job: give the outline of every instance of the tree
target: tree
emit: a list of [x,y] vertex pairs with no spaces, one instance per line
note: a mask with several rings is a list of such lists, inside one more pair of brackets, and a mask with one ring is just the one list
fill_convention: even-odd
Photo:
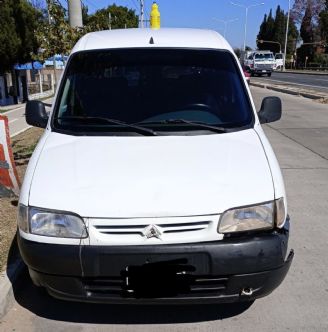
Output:
[[[264,17],[263,22],[261,23],[259,32],[257,36],[257,40],[266,40],[267,36],[267,14],[265,14]],[[261,49],[263,48],[263,44],[258,42],[257,43],[258,49],[262,50]]]
[[263,42],[260,41],[273,41],[275,21],[272,15],[272,9],[271,9],[268,16],[265,13],[264,19],[260,27],[260,29],[259,33],[257,37],[257,46],[259,50],[271,50],[272,46],[272,44]]
[[[303,44],[312,43],[314,42],[314,26],[312,21],[313,17],[313,9],[311,3],[309,2],[307,6],[301,23],[300,34],[301,37],[303,41]],[[304,61],[305,63],[306,57],[308,61],[312,61],[314,54],[314,49],[313,45],[303,45],[299,48],[298,53],[298,57],[303,63]]]
[[15,20],[13,14],[13,8],[9,2],[10,1],[4,1],[0,3],[0,57],[0,74],[9,69],[15,64],[18,53],[18,50],[21,44],[21,41],[17,33]]
[[266,40],[272,41],[274,37],[275,20],[272,15],[272,10],[271,8],[267,19],[267,25]]
[[301,24],[302,21],[306,11],[309,7],[311,8],[312,16],[313,23],[317,23],[319,19],[319,15],[322,10],[324,9],[325,5],[325,0],[295,0],[294,3],[291,13],[292,16],[296,23]]
[[[280,44],[282,49],[284,48],[287,20],[288,15],[278,6],[276,10],[275,17],[272,17],[272,9],[267,17],[265,13],[264,19],[261,25],[257,38],[257,45],[259,50],[270,50],[276,53],[280,51]],[[298,36],[298,31],[293,19],[290,17],[289,26],[287,52],[288,54],[293,53],[295,49]],[[271,43],[261,42],[262,41],[268,41],[275,43]]]
[[239,48],[235,48],[233,49],[235,54],[236,54],[237,58],[240,59],[241,55],[241,49]]
[[32,7],[26,0],[2,0],[0,3],[0,47],[0,72],[11,70],[13,66],[18,63],[23,63],[31,60],[32,54],[36,52],[38,45],[37,39],[35,37],[34,32],[41,18],[41,12]]
[[[106,8],[98,10],[93,14],[89,16],[87,24],[91,30],[105,30],[110,28],[114,29],[123,28],[133,28],[138,27],[138,17],[135,13],[135,11],[126,7],[114,5],[109,6]],[[111,22],[109,22],[109,13],[111,16]]]
[[[319,24],[320,28],[321,40],[325,42],[326,46],[328,43],[328,0],[326,0],[325,7],[321,12],[319,15]],[[326,48],[327,50],[327,47]]]
[[279,5],[277,6],[274,24],[274,26],[273,41],[279,42],[280,46],[277,44],[272,44],[273,52],[277,53],[281,52],[280,45],[282,47],[285,43],[286,22],[286,18],[284,13],[281,9]]
[[42,23],[38,27],[35,33],[41,50],[35,56],[37,59],[42,61],[57,54],[68,54],[76,42],[85,32],[83,29],[77,28],[71,28],[67,20],[67,10],[56,0],[47,0],[49,17],[44,17]]
[[313,32],[314,32],[312,20],[313,16],[313,13],[311,5],[308,5],[305,12],[301,23],[300,34],[301,37],[304,43],[308,43],[313,42],[314,38]]
[[124,28],[126,23],[126,27],[136,27],[138,24],[138,18],[133,10],[131,10],[125,7],[113,5],[97,11],[93,15],[88,15],[88,8],[83,5],[82,12],[84,27],[82,28],[74,28],[70,27],[67,17],[67,11],[58,0],[47,0],[47,2],[49,17],[45,17],[36,32],[36,35],[42,52],[36,55],[36,58],[42,61],[56,54],[68,54],[78,40],[80,38],[85,34],[92,31],[109,29],[109,13],[111,13],[112,21],[112,28]]

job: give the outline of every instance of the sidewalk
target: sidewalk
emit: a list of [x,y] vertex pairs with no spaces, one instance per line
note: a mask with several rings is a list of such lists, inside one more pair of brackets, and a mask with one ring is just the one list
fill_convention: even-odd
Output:
[[[2,106],[0,106],[0,114],[5,114],[7,112],[15,110],[20,108],[25,107],[26,103],[18,103],[18,104]],[[54,94],[51,94],[53,95],[42,97],[44,98],[36,99],[38,100],[47,102],[48,100],[53,98]]]
[[0,114],[2,114],[6,112],[20,108],[25,106],[27,104],[25,103],[18,103],[18,104],[2,106],[0,106]]

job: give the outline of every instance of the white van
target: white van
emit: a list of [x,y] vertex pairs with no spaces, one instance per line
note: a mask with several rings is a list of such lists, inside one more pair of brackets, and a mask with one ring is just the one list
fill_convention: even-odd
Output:
[[293,251],[287,253],[289,222],[283,178],[273,151],[260,124],[279,120],[281,116],[281,100],[275,97],[264,98],[260,112],[256,112],[248,86],[233,50],[221,36],[213,31],[185,29],[128,29],[90,33],[80,40],[71,53],[49,117],[42,102],[30,101],[26,108],[26,119],[30,125],[45,128],[27,169],[19,200],[18,235],[19,248],[35,285],[45,287],[50,294],[58,298],[79,301],[125,303],[192,303],[248,301],[267,295],[279,285],[286,275],[293,259]]

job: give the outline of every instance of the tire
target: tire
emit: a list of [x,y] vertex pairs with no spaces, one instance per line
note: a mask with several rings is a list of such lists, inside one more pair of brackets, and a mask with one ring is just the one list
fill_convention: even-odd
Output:
[[251,77],[254,77],[254,72],[251,72]]
[[267,76],[270,77],[271,77],[271,74],[273,73],[268,73]]

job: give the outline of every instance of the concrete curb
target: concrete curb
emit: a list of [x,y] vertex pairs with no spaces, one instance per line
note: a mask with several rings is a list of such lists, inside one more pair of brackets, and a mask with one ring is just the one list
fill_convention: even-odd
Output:
[[283,73],[294,74],[313,75],[323,76],[326,75],[326,76],[328,75],[328,71],[324,72],[308,71],[296,71],[290,70],[282,71],[276,70],[278,71],[274,71],[274,73]]
[[17,282],[19,277],[22,273],[24,271],[25,265],[20,258],[14,262],[10,264],[6,271],[1,273],[0,276],[0,320],[4,317],[14,302],[14,297],[13,284]]
[[256,87],[262,88],[279,92],[292,95],[299,96],[310,99],[315,100],[319,100],[323,102],[323,103],[327,103],[328,101],[328,95],[326,94],[322,94],[313,92],[309,92],[299,89],[293,88],[289,88],[285,86],[268,84],[256,83],[250,82],[250,85]]

